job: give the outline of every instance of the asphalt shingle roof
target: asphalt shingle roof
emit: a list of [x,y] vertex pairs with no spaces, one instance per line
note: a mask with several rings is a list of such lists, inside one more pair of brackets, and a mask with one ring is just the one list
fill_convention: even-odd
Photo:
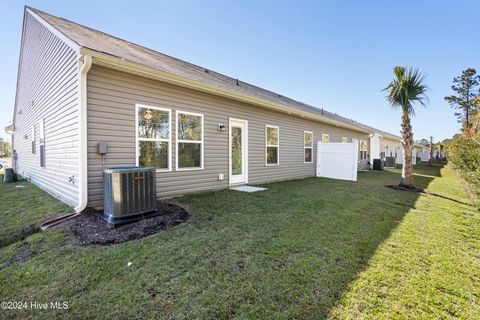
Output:
[[399,137],[363,124],[331,112],[289,98],[284,96],[237,79],[219,73],[170,56],[141,46],[59,17],[54,16],[33,8],[28,8],[67,37],[82,47],[133,62],[160,71],[166,72],[192,80],[252,97],[283,105],[287,107],[346,124],[370,132],[377,132],[385,136],[395,139],[399,139]]

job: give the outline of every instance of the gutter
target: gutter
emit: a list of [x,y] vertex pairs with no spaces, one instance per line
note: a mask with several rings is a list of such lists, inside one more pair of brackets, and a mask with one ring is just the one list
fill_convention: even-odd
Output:
[[79,156],[80,154],[79,163],[79,202],[77,207],[75,207],[75,212],[78,213],[82,212],[86,208],[88,201],[88,184],[87,161],[87,74],[91,67],[92,63],[92,57],[86,54],[79,57],[79,136]]
[[344,128],[363,133],[372,133],[364,129],[320,116],[290,108],[284,105],[249,96],[244,94],[234,92],[230,90],[220,88],[170,73],[154,69],[141,64],[128,61],[120,57],[107,54],[83,47],[79,49],[81,53],[93,57],[93,62],[97,65],[103,66],[146,77],[151,78],[172,84],[200,91],[205,92],[243,102],[272,109],[286,113],[291,114],[329,124],[335,126]]

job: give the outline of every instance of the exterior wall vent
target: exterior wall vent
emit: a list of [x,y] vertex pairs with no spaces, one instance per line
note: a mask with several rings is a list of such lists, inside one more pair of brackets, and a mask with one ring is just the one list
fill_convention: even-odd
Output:
[[119,221],[126,220],[139,215],[156,211],[157,206],[156,197],[156,170],[152,167],[119,167],[104,170],[104,211],[103,218],[109,222],[114,224]]

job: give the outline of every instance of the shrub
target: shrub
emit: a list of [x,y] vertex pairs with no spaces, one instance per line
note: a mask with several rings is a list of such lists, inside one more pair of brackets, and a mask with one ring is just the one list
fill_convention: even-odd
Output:
[[469,137],[462,136],[454,140],[449,147],[448,151],[449,159],[457,170],[459,170],[463,178],[465,179],[469,186],[476,205],[480,207],[480,134],[475,135],[477,136]]

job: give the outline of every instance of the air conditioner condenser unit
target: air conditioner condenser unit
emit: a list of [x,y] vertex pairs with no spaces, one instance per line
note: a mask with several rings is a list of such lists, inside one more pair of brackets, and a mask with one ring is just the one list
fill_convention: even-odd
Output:
[[115,225],[136,221],[151,215],[156,214],[157,207],[156,194],[156,169],[153,167],[118,167],[104,170],[104,210],[102,217],[108,222]]

